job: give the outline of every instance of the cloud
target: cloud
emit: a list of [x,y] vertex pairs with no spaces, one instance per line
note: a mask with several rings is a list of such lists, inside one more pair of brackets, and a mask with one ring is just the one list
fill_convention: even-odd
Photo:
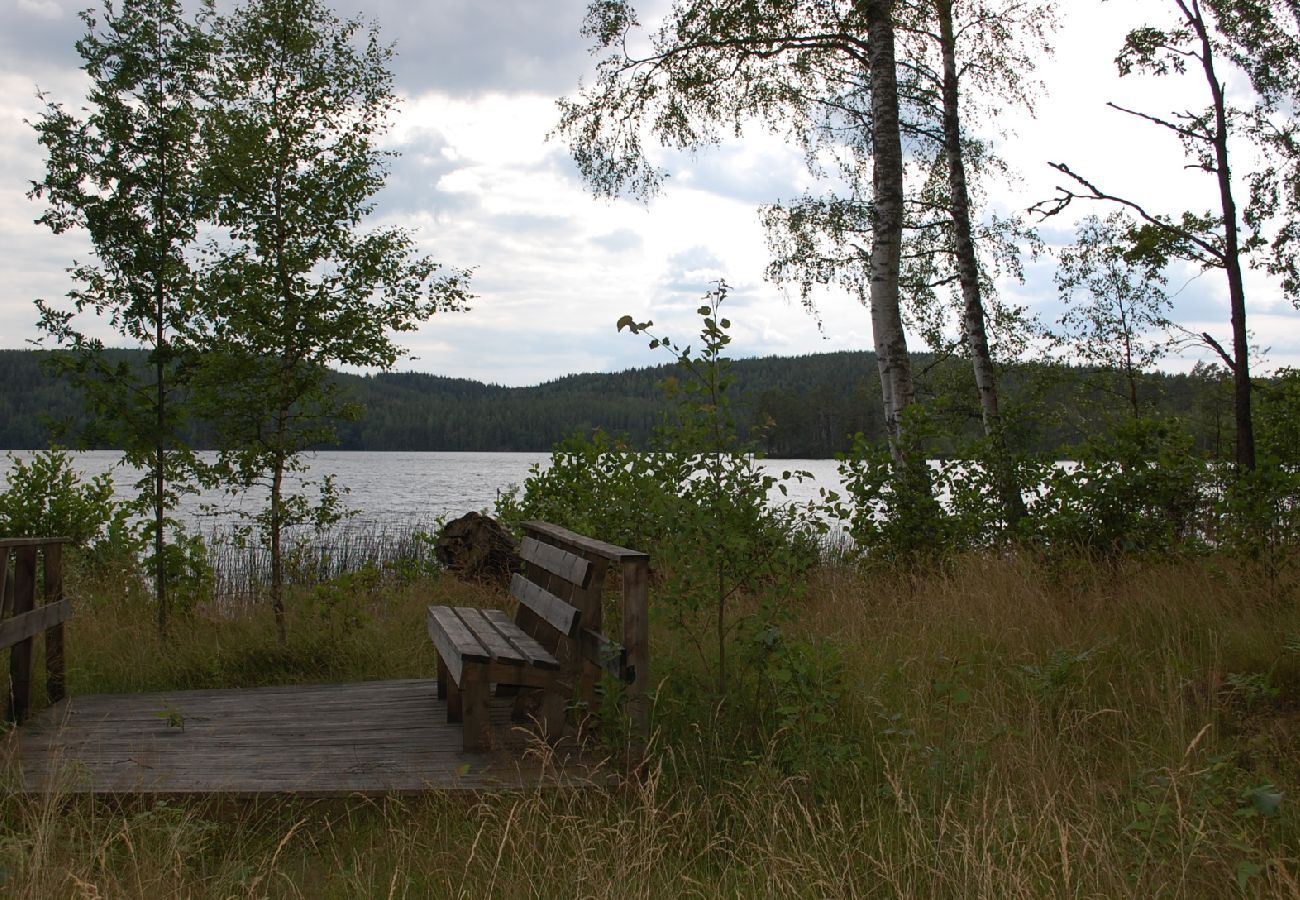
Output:
[[489,0],[441,0],[437,3],[402,0],[336,0],[335,9],[342,17],[359,17],[379,23],[381,37],[397,46],[393,67],[398,88],[412,95],[434,90],[457,97],[472,98],[495,92],[526,93],[552,97],[575,89],[576,75],[588,65],[587,45],[579,32],[587,0],[549,0],[545,2]]
[[634,230],[627,228],[620,228],[613,231],[590,238],[590,242],[600,249],[610,253],[622,253],[642,249],[644,242],[642,236]]
[[755,128],[755,133],[746,135],[743,139],[726,141],[722,146],[695,154],[675,153],[663,163],[677,186],[696,190],[737,201],[751,207],[766,206],[797,197],[809,183],[802,154],[779,139]]

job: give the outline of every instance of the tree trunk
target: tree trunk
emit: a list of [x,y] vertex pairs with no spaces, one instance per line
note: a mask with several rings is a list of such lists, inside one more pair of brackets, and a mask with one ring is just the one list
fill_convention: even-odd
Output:
[[893,457],[898,466],[906,466],[901,440],[903,411],[915,401],[915,391],[901,312],[899,278],[904,217],[903,166],[893,23],[892,18],[895,0],[859,0],[867,31],[872,120],[873,192],[869,298],[874,343],[881,380],[886,429]]
[[1236,427],[1236,463],[1239,469],[1252,470],[1256,464],[1253,424],[1249,352],[1243,277],[1241,269],[1237,211],[1232,191],[1228,144],[1229,129],[1223,87],[1216,75],[1212,44],[1200,7],[1194,3],[1190,9],[1180,0],[1179,4],[1189,24],[1196,32],[1201,45],[1202,67],[1212,94],[1215,119],[1214,136],[1215,166],[1219,189],[1224,231],[1223,257],[1229,285],[1233,345],[1234,407]]
[[270,517],[269,528],[271,563],[271,595],[278,640],[281,646],[287,644],[287,629],[284,599],[284,586],[282,548],[282,502],[285,461],[283,454],[277,454],[273,464],[270,504]]
[[953,19],[953,0],[936,0],[935,7],[939,21],[943,71],[942,97],[943,107],[944,150],[949,180],[949,210],[953,228],[958,277],[963,300],[963,335],[971,358],[976,386],[980,401],[984,433],[990,442],[1000,498],[1008,524],[1014,524],[1026,515],[1025,504],[1010,469],[1002,418],[1000,412],[997,376],[990,352],[970,212],[970,204],[961,139],[959,76],[956,63],[956,41]]
[[[158,607],[158,626],[161,639],[167,637],[169,613],[164,529],[166,509],[165,497],[166,427],[165,403],[166,399],[165,378],[166,364],[165,339],[165,282],[169,244],[166,226],[168,185],[166,127],[160,127],[158,141],[159,180],[154,214],[157,233],[157,258],[154,263],[155,338],[156,422],[154,469],[155,557],[155,590]],[[161,23],[157,22],[155,54],[159,60],[163,56]],[[160,63],[156,87],[159,99],[167,96]],[[165,104],[163,110],[155,112],[166,125]]]

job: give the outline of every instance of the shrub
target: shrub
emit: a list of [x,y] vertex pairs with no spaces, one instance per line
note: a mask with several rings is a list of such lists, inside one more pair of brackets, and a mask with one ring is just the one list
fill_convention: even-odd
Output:
[[1206,464],[1192,456],[1192,438],[1176,421],[1129,418],[1109,435],[1092,439],[1078,448],[1077,466],[1049,468],[1022,528],[1024,536],[1041,549],[1091,553],[1106,557],[1137,554],[1162,554],[1181,549],[1191,549],[1201,536],[1197,516],[1204,508],[1205,490],[1211,473]]
[[140,542],[124,505],[114,500],[112,480],[108,474],[100,474],[84,482],[74,468],[72,454],[57,447],[35,453],[29,462],[9,453],[8,489],[0,493],[0,533],[6,536],[69,537],[74,546],[85,550],[94,559],[104,562],[131,559],[140,548]]
[[702,322],[697,353],[665,336],[651,333],[652,322],[637,323],[625,315],[617,327],[650,336],[650,348],[666,350],[677,359],[679,377],[662,385],[674,407],[652,437],[650,452],[638,453],[598,432],[591,438],[576,437],[557,445],[547,472],[534,471],[519,493],[508,494],[498,505],[498,513],[510,523],[534,516],[646,550],[654,557],[660,579],[655,602],[672,627],[689,638],[713,671],[718,696],[728,693],[728,652],[741,622],[751,616],[780,617],[782,607],[797,591],[800,574],[816,560],[819,525],[806,510],[771,505],[770,492],[786,490],[785,480],[806,475],[789,471],[780,478],[766,473],[755,462],[756,443],[738,434],[731,404],[732,377],[724,351],[730,342],[730,322],[718,314],[728,289],[722,282],[698,310]]

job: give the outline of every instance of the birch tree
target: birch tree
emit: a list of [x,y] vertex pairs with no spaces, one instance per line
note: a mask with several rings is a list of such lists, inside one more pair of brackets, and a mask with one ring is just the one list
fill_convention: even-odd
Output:
[[[804,306],[815,313],[817,289],[833,282],[858,295],[871,310],[890,443],[897,454],[903,412],[917,395],[907,350],[907,300],[921,328],[936,336],[942,331],[938,307],[927,303],[939,286],[959,285],[964,302],[960,329],[974,366],[986,431],[1002,446],[1001,414],[984,310],[991,265],[1017,266],[1014,228],[974,226],[967,165],[974,164],[981,175],[998,162],[963,129],[959,103],[964,83],[993,98],[980,112],[1032,95],[1024,72],[1052,23],[1051,7],[1000,0],[725,4],[698,0],[679,3],[650,40],[652,50],[638,57],[628,50],[636,21],[628,3],[593,4],[587,32],[612,53],[602,64],[595,86],[565,105],[561,126],[588,181],[602,194],[621,187],[643,196],[656,190],[664,173],[647,164],[647,135],[670,147],[701,147],[758,122],[800,144],[812,172],[845,186],[840,193],[812,194],[762,211],[773,259],[767,273],[774,282],[797,284]],[[1023,507],[1013,484],[1003,490],[1010,519]],[[906,182],[928,167],[942,178],[908,188]],[[981,264],[977,244],[991,257]]]
[[874,144],[874,155],[858,161],[864,193],[876,198],[869,213],[871,248],[861,248],[859,262],[866,275],[855,287],[870,308],[888,433],[897,456],[903,412],[916,398],[899,294],[903,215],[903,159],[894,36],[895,0],[718,3],[714,0],[684,0],[675,4],[664,23],[649,36],[650,48],[644,55],[632,52],[632,44],[642,33],[630,1],[614,0],[590,5],[583,31],[606,56],[600,64],[595,84],[562,103],[558,132],[567,140],[578,168],[595,193],[610,196],[625,192],[645,199],[659,191],[665,173],[651,162],[645,138],[673,148],[695,148],[718,143],[725,134],[762,126],[800,143],[811,158],[848,122],[859,142]]
[[[67,373],[81,384],[102,438],[123,449],[125,462],[148,472],[140,484],[139,506],[151,513],[152,565],[160,633],[166,634],[170,611],[168,583],[170,511],[194,474],[194,458],[180,438],[187,414],[176,396],[185,372],[187,342],[195,311],[193,255],[200,224],[210,206],[197,180],[199,131],[212,45],[205,28],[213,8],[204,0],[197,20],[187,18],[179,0],[129,0],[119,7],[106,2],[102,17],[83,12],[87,33],[76,45],[91,84],[82,116],[50,99],[34,126],[47,155],[44,179],[33,184],[30,196],[47,204],[39,220],[59,234],[83,230],[90,239],[95,261],[76,263],[69,271],[75,284],[65,304],[38,300],[41,329],[58,345],[74,352],[66,359]],[[95,314],[127,341],[148,348],[151,379],[124,362],[111,363],[103,354],[103,340],[82,330],[81,314]]]
[[[385,178],[384,152],[375,145],[396,102],[388,63],[392,53],[374,29],[339,19],[318,0],[250,0],[218,26],[224,48],[205,141],[205,178],[217,202],[215,220],[223,235],[211,244],[204,303],[206,363],[201,394],[222,450],[222,458],[235,486],[263,485],[270,499],[258,522],[271,552],[271,601],[281,642],[286,636],[283,541],[286,530],[313,518],[312,505],[287,487],[286,476],[300,469],[300,453],[310,446],[333,439],[335,421],[358,413],[329,379],[330,365],[390,368],[402,355],[393,335],[410,331],[437,311],[459,308],[466,298],[468,272],[448,270],[418,253],[413,235],[400,228],[364,229],[364,221]],[[331,511],[331,494],[326,484],[324,514]]]
[[[992,153],[990,144],[965,127],[968,106],[984,131],[1002,134],[997,124],[1008,109],[1031,111],[1037,85],[1032,76],[1036,60],[1050,49],[1046,39],[1055,25],[1055,4],[999,0],[914,0],[898,7],[904,119],[899,123],[910,149],[913,184],[907,193],[902,284],[905,306],[918,331],[935,351],[963,350],[971,361],[979,408],[1007,521],[1022,517],[1025,507],[1011,472],[989,325],[990,302],[997,303],[992,281],[998,274],[1022,278],[1021,246],[1036,244],[1036,237],[1016,218],[979,215],[980,183],[1006,176],[1006,165]],[[775,258],[769,271],[774,280],[797,282],[806,306],[812,304],[812,290],[831,280],[848,287],[864,275],[856,250],[866,232],[872,201],[871,192],[855,190],[838,196],[806,196],[793,204],[769,206],[764,215]],[[871,143],[840,137],[857,156],[870,157]],[[1022,323],[1015,311],[996,305],[992,314],[1005,322]],[[841,166],[835,175],[852,186],[856,173],[855,166]],[[960,337],[956,348],[948,337],[954,311]],[[1003,337],[1018,344],[1024,332],[1012,336],[1004,326]],[[836,100],[841,111],[849,107],[849,97]]]

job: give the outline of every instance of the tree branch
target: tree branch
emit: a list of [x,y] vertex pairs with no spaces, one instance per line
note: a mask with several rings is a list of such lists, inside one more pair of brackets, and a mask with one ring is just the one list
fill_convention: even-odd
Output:
[[1162,126],[1188,139],[1202,141],[1209,143],[1213,140],[1211,135],[1198,133],[1189,129],[1156,116],[1124,107],[1109,101],[1106,106]]
[[[1049,163],[1050,166],[1087,188],[1090,193],[1085,198],[1117,203],[1132,210],[1147,223],[1179,237],[1203,251],[1205,255],[1220,265],[1225,264],[1224,253],[1212,244],[1194,233],[1151,214],[1145,208],[1133,201],[1106,193],[1091,182],[1073,171],[1065,163]],[[1028,212],[1039,215],[1041,220],[1058,214],[1068,207],[1072,200],[1082,196],[1062,186],[1056,186],[1061,195],[1050,201],[1040,201],[1028,208]],[[1206,262],[1203,258],[1197,257],[1198,262]]]

